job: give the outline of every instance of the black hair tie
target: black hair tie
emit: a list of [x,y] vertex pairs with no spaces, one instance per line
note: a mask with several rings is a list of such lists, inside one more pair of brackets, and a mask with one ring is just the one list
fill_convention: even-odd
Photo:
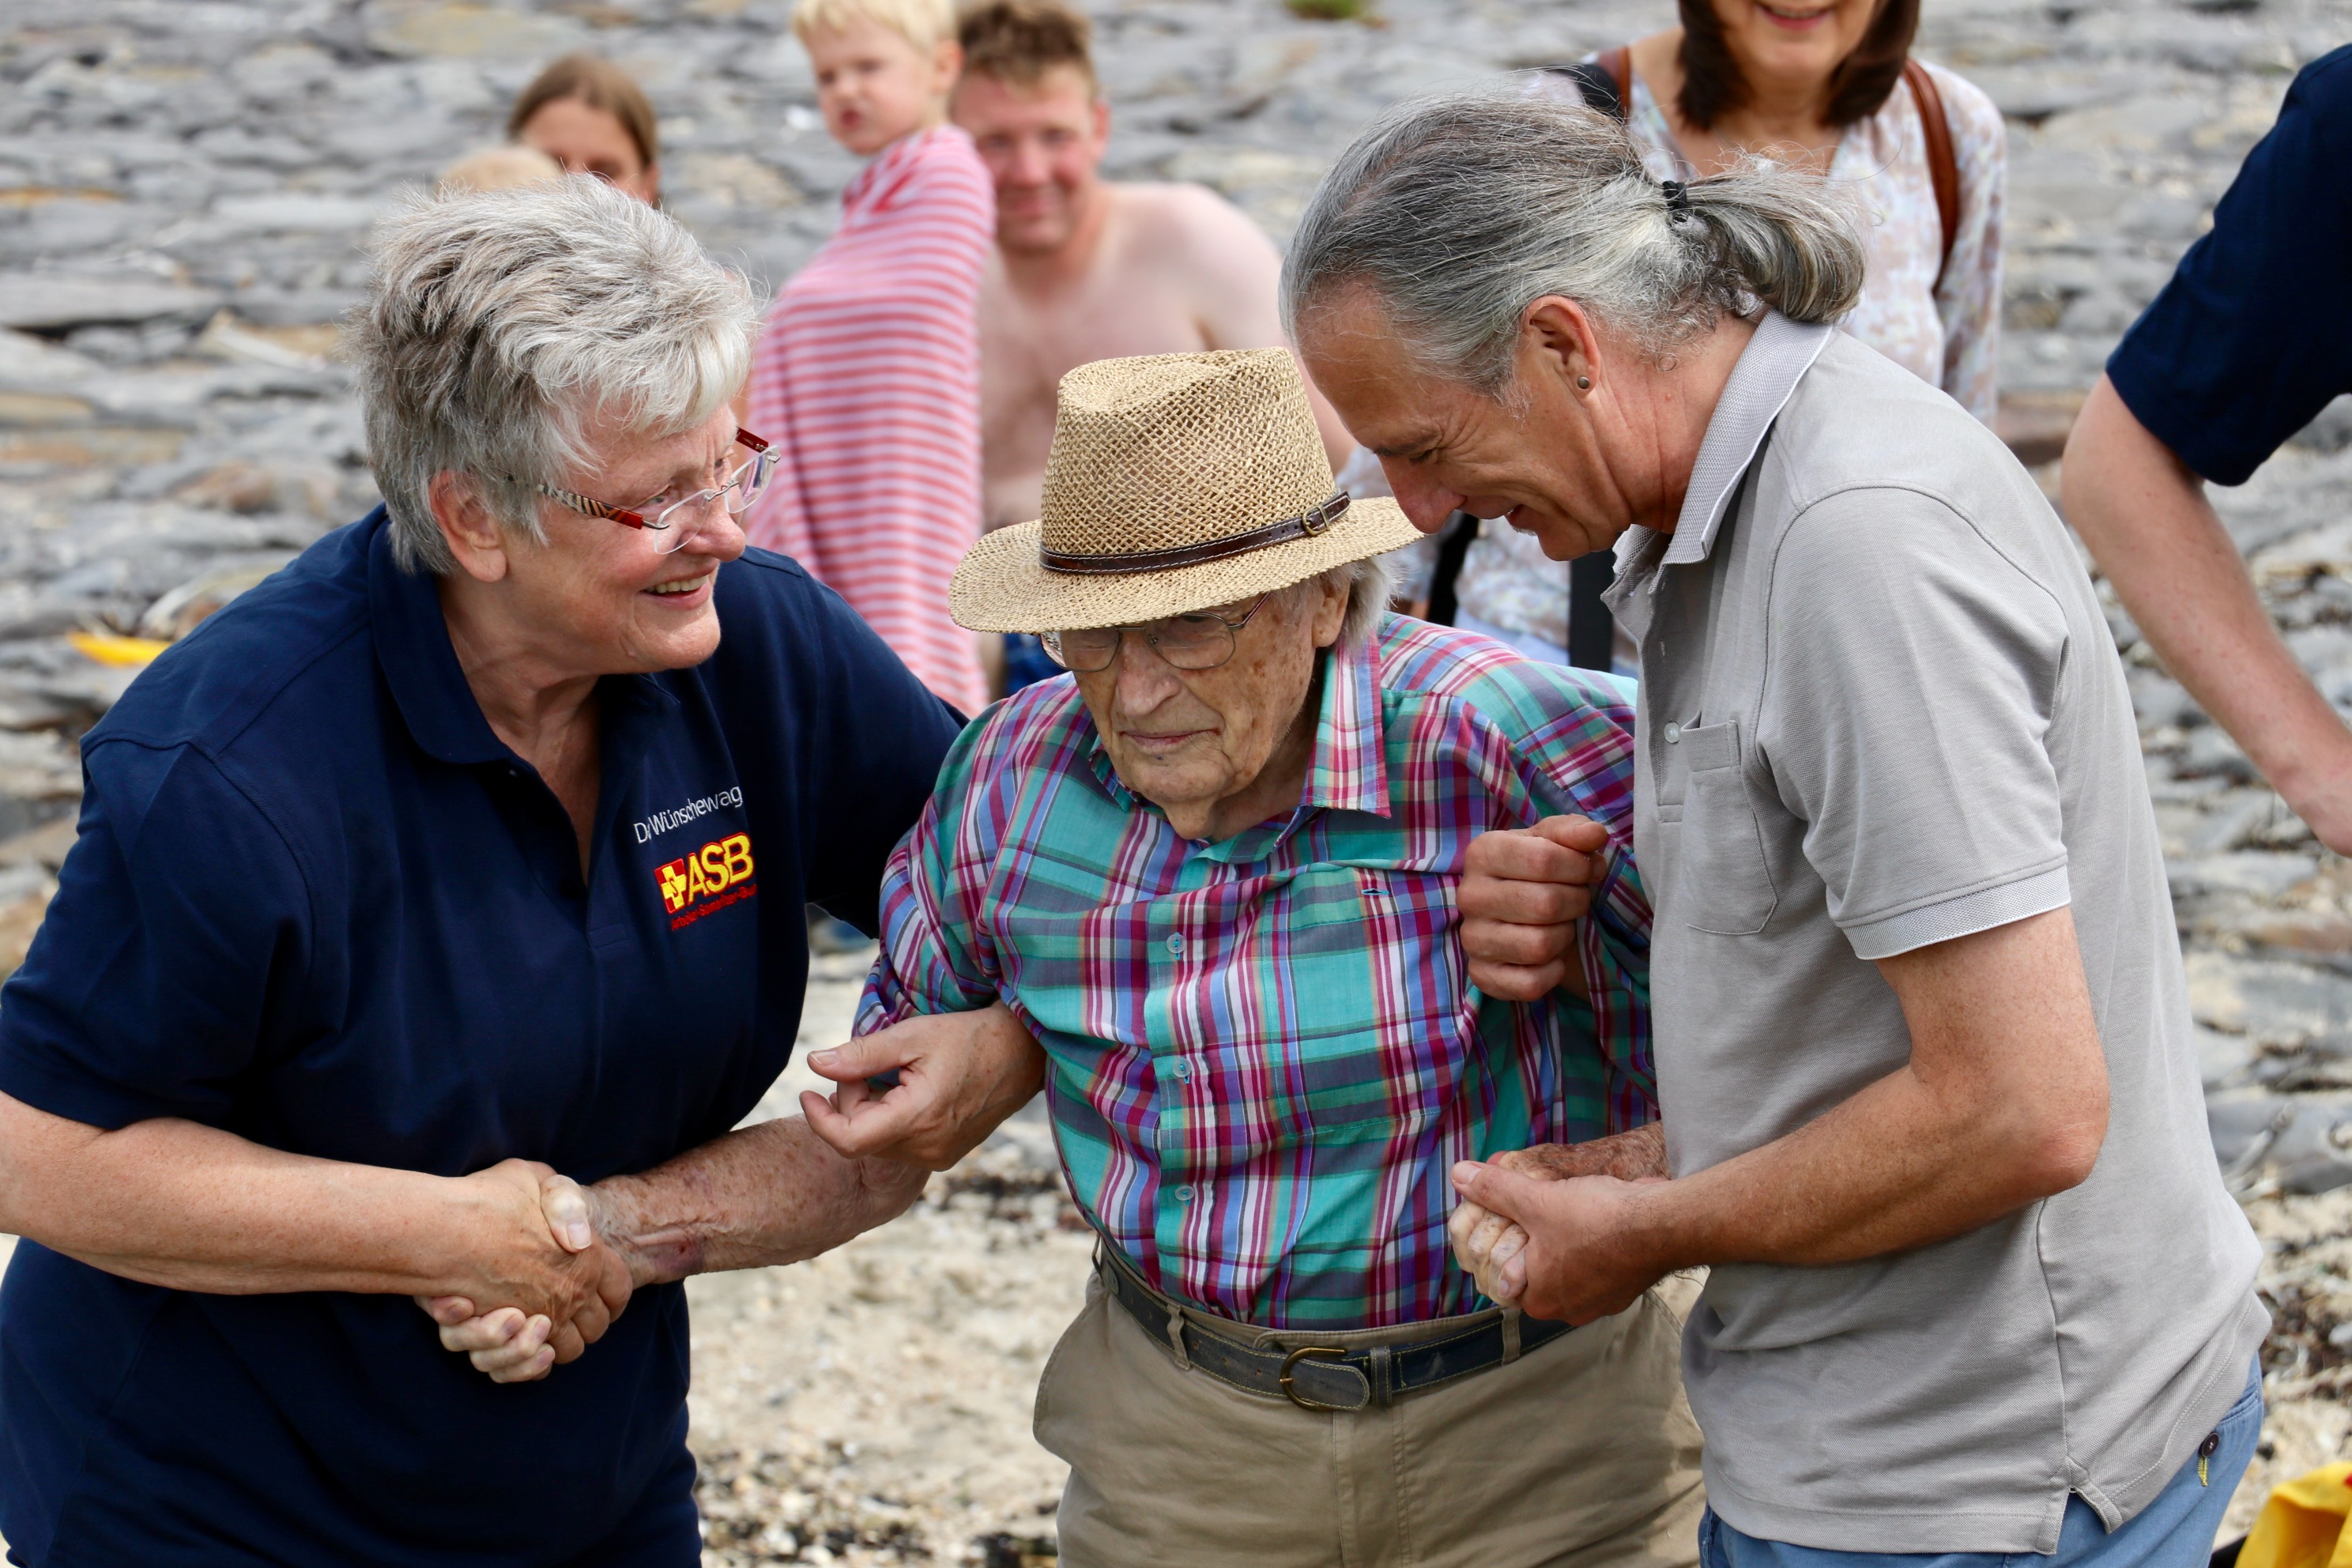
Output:
[[1662,188],[1670,221],[1679,224],[1692,216],[1687,185],[1683,182],[1669,180],[1662,183]]

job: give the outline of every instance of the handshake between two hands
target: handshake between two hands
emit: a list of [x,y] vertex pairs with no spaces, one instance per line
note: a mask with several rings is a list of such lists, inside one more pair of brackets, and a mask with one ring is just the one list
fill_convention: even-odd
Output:
[[492,1187],[511,1199],[511,1254],[476,1265],[488,1287],[471,1295],[418,1296],[415,1302],[437,1323],[443,1347],[467,1354],[473,1365],[499,1384],[543,1378],[555,1365],[575,1360],[604,1333],[625,1308],[635,1289],[651,1279],[629,1256],[635,1250],[598,1223],[602,1205],[596,1193],[536,1162],[508,1160],[465,1180]]
[[[787,1142],[726,1147],[758,1131],[737,1132],[641,1176],[618,1176],[586,1187],[541,1163],[510,1159],[467,1178],[491,1235],[465,1270],[476,1279],[463,1293],[415,1298],[439,1328],[440,1342],[497,1383],[531,1382],[576,1359],[611,1327],[638,1287],[694,1273],[704,1263],[704,1238],[683,1215],[689,1207],[707,1223],[766,1236],[779,1255],[740,1258],[730,1268],[809,1255],[889,1215],[870,1205],[877,1189],[912,1199],[925,1173],[950,1168],[1036,1091],[1042,1057],[1024,1026],[1001,1004],[978,1012],[919,1016],[807,1058],[811,1068],[837,1085],[829,1097],[805,1091],[800,1098],[808,1130],[825,1148]],[[811,1216],[797,1233],[785,1214]]]

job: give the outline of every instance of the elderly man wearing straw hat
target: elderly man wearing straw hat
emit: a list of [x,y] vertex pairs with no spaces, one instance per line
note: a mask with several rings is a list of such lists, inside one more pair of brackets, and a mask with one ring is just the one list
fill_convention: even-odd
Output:
[[[1294,360],[1279,349],[1099,361],[1063,380],[1041,519],[983,538],[953,579],[955,616],[971,629],[1034,632],[1072,675],[1024,689],[969,727],[947,759],[935,796],[887,871],[884,944],[860,1016],[862,1034],[917,1015],[1007,1005],[1044,1045],[1049,1107],[1073,1194],[1103,1238],[1087,1305],[1051,1357],[1037,1400],[1037,1436],[1073,1466],[1060,1511],[1062,1562],[1071,1565],[1660,1564],[1694,1559],[1698,1439],[1680,1391],[1675,1317],[1657,1295],[1575,1331],[1496,1307],[1448,1254],[1451,1163],[1537,1144],[1580,1144],[1588,1170],[1609,1170],[1656,1120],[1647,1046],[1648,909],[1625,848],[1633,758],[1628,691],[1606,676],[1537,664],[1477,637],[1386,614],[1383,555],[1416,536],[1395,503],[1338,494]],[[1454,893],[1470,840],[1558,812],[1587,817],[1595,868],[1573,984],[1543,1004],[1508,1005],[1470,987]],[[921,1149],[897,1135],[959,1068],[876,1053],[864,1068],[903,1068],[899,1085],[806,1100],[814,1126],[843,1150],[948,1158],[978,1135],[971,1124]]]

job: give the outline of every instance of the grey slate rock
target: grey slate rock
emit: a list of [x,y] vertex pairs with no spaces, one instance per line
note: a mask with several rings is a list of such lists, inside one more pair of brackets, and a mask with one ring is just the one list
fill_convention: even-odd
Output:
[[212,291],[162,282],[131,279],[109,279],[22,273],[0,276],[0,327],[54,331],[91,324],[137,324],[163,319],[188,321],[199,321],[220,304],[219,296]]

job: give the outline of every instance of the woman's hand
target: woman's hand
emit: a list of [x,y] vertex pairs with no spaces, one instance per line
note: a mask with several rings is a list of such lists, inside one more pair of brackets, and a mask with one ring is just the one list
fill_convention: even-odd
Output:
[[[625,1260],[599,1237],[592,1192],[543,1165],[512,1159],[470,1177],[502,1228],[510,1228],[511,1252],[501,1247],[478,1265],[484,1281],[467,1293],[416,1299],[439,1327],[444,1348],[467,1354],[474,1366],[499,1383],[531,1381],[576,1358],[601,1336],[626,1305],[634,1285]],[[477,1301],[499,1304],[477,1316]]]

